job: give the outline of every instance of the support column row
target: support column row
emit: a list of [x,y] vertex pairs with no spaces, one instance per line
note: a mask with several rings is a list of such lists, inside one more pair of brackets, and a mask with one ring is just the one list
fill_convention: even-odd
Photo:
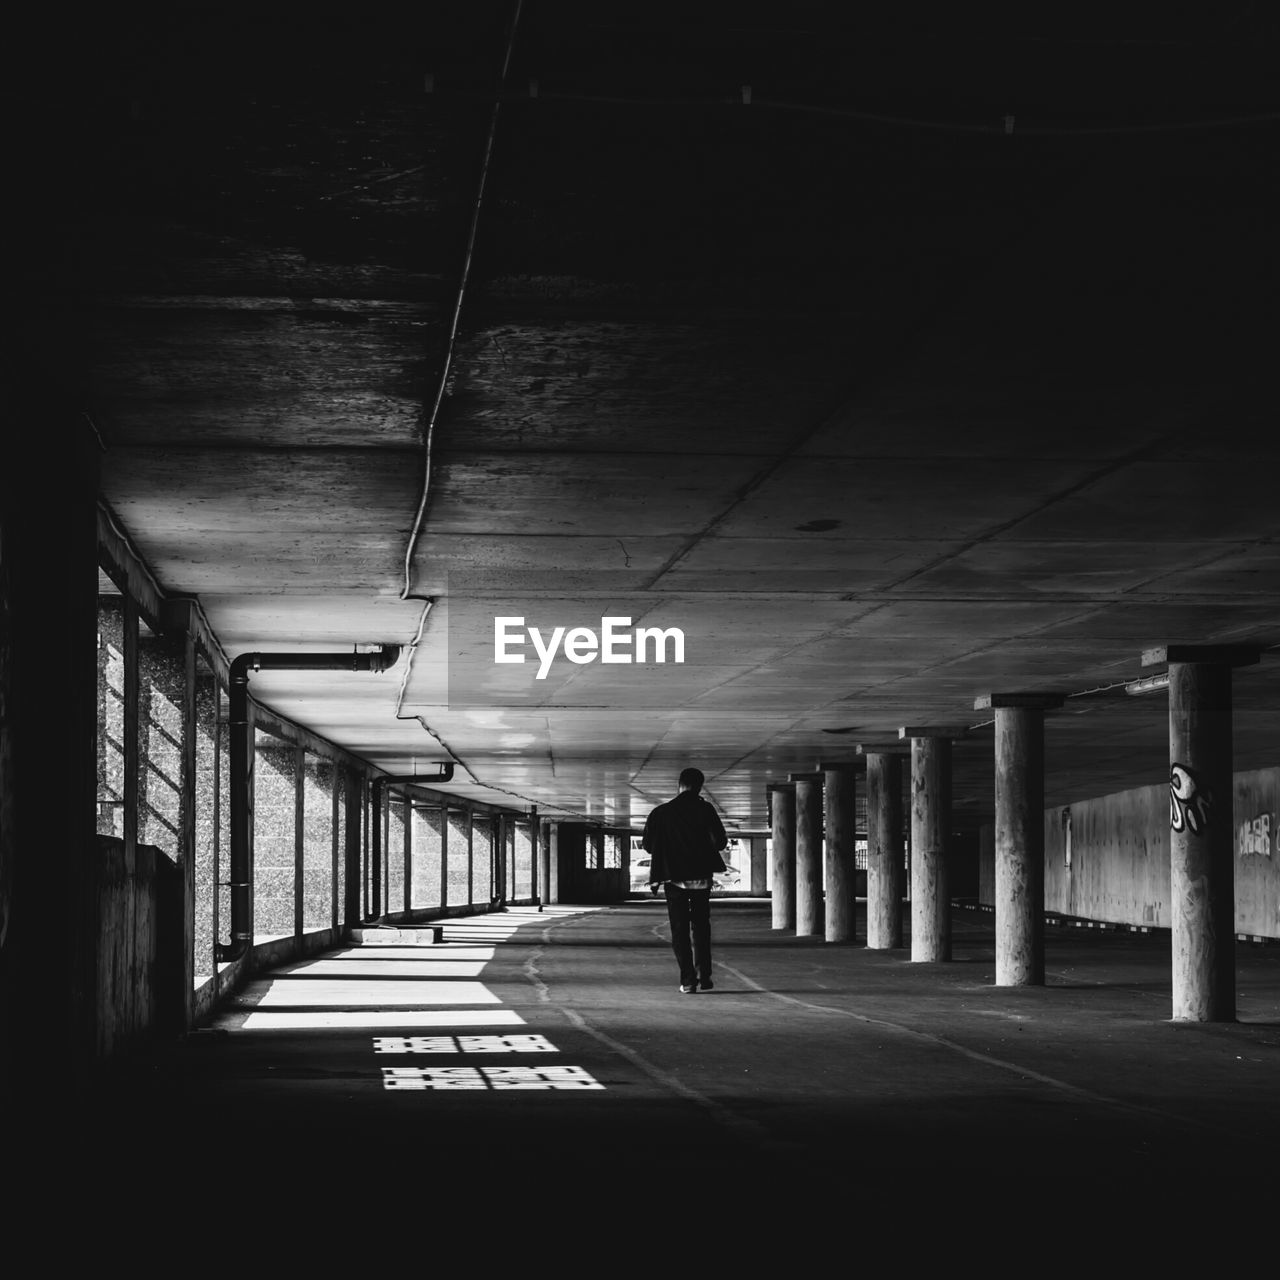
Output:
[[[1260,651],[1250,646],[1169,646],[1144,652],[1143,665],[1166,664],[1169,705],[1170,862],[1173,1013],[1174,1020],[1232,1020],[1235,1016],[1235,934],[1231,668],[1259,661]],[[1044,713],[1063,705],[1062,693],[986,694],[974,707],[994,711],[996,986],[1038,985],[1044,983]],[[830,855],[834,835],[845,844],[844,823],[852,824],[852,779],[823,764],[821,773],[793,775],[791,782],[769,787],[773,842],[773,925],[842,940],[845,935],[843,861]],[[960,726],[901,727],[899,741],[909,745],[911,764],[910,850],[911,960],[942,961],[952,958],[947,850],[951,821],[951,746],[968,728]],[[865,743],[858,749],[867,759],[867,946],[885,950],[902,944],[900,755],[888,749]],[[829,848],[824,872],[822,848],[825,829]]]
[[[1172,1019],[1189,1021],[1230,1021],[1235,1019],[1235,912],[1231,669],[1259,661],[1260,651],[1251,646],[1166,646],[1144,651],[1143,666],[1166,665],[1166,674],[1134,683],[1128,690],[1135,693],[1168,688]],[[995,711],[996,850],[995,861],[996,985],[1027,985],[1044,983],[1044,760],[1043,711],[1063,704],[1061,694],[989,694],[974,705]]]
[[[904,884],[901,754],[911,751],[911,960],[928,962],[951,959],[950,914],[947,856],[951,811],[951,741],[968,731],[962,726],[902,727],[894,744],[859,744],[858,751],[867,761],[867,946],[878,950],[903,946],[902,908]],[[828,942],[853,940],[855,789],[854,765],[822,763],[818,773],[790,775],[790,782],[769,787],[773,845],[773,928],[794,928],[800,935],[824,932]]]
[[856,764],[822,762],[817,772],[790,775],[788,783],[769,786],[773,850],[773,928],[793,928],[798,935],[822,934],[828,942],[846,942],[856,940],[855,905],[856,847]]

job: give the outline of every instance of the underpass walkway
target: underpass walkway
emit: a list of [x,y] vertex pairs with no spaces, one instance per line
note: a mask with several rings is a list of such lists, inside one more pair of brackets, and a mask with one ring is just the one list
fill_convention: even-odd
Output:
[[96,1105],[96,1140],[154,1168],[180,1168],[223,1188],[247,1178],[285,1198],[329,1175],[341,1178],[345,1203],[422,1209],[441,1227],[484,1202],[496,1211],[531,1195],[594,1221],[652,1220],[677,1175],[688,1211],[751,1226],[754,1206],[775,1213],[850,1208],[907,1218],[920,1198],[979,1215],[996,1206],[1089,1203],[1096,1214],[1192,1192],[1198,1205],[1270,1175],[1280,1156],[1280,946],[1238,946],[1239,1021],[1225,1025],[1170,1022],[1169,936],[1049,927],[1045,987],[995,988],[992,915],[954,907],[952,962],[912,964],[907,950],[880,952],[773,929],[767,900],[714,900],[714,990],[681,995],[661,899],[595,908],[522,908],[434,922],[443,932],[366,929],[359,944],[263,973],[207,1026],[116,1079]]

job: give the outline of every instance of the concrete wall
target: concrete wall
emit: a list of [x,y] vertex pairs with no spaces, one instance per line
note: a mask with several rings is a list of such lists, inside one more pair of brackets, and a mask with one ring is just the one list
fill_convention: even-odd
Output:
[[[1167,785],[1159,784],[1071,805],[1069,810],[1047,810],[1044,816],[1045,852],[1045,905],[1046,911],[1101,921],[1169,927],[1169,794]],[[1069,830],[1071,855],[1068,866],[1066,850]]]
[[1280,767],[1234,775],[1233,811],[1236,828],[1236,898],[1237,932],[1253,936],[1280,937],[1280,834],[1277,830],[1277,820],[1280,815]]
[[139,843],[128,857],[124,840],[100,835],[85,870],[84,904],[91,922],[92,943],[87,958],[85,1015],[92,1024],[85,1030],[95,1058],[104,1059],[123,1049],[142,1034],[179,1032],[184,1020],[183,967],[176,962],[182,945],[182,881],[176,864],[159,848]]
[[[1166,784],[1156,784],[1044,812],[1046,912],[1120,924],[1170,928],[1169,793]],[[1260,937],[1280,937],[1280,851],[1277,828],[1280,815],[1280,767],[1235,774],[1232,812],[1236,829],[1236,933]],[[981,844],[980,901],[994,905],[994,834],[988,827]]]

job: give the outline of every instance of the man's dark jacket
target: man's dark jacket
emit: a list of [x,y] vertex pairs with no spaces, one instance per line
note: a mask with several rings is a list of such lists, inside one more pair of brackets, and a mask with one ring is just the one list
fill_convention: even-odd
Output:
[[646,820],[642,844],[651,856],[649,883],[654,885],[668,881],[706,879],[727,868],[719,852],[728,845],[728,839],[720,818],[714,807],[693,790],[684,790],[672,800],[653,809]]

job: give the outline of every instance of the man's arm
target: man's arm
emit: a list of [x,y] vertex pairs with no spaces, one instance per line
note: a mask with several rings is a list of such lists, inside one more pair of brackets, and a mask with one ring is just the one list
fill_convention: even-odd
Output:
[[711,829],[716,851],[723,851],[729,843],[727,835],[721,819],[717,811],[708,803],[711,819]]
[[666,878],[665,861],[660,848],[661,842],[658,831],[658,823],[653,820],[655,811],[651,811],[646,820],[642,841],[642,846],[650,855],[649,882],[651,889],[655,889]]

